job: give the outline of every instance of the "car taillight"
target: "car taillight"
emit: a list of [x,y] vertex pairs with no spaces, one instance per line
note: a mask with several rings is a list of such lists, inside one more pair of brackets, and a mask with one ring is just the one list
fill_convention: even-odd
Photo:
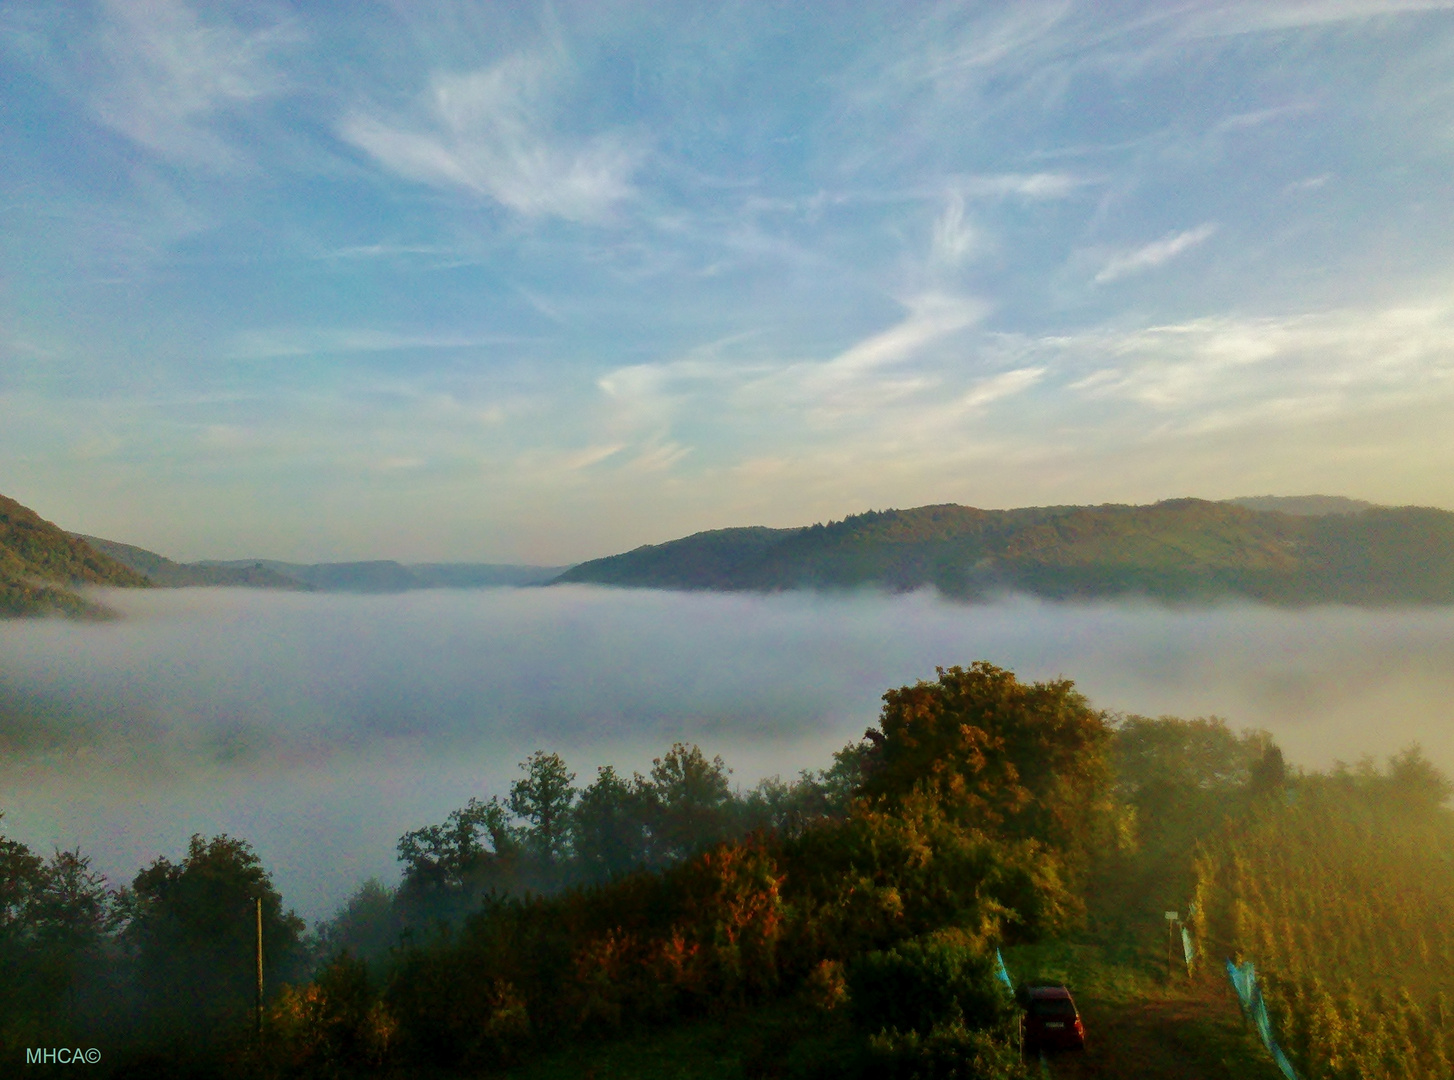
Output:
[[1081,1021],[1078,1017],[1074,1022],[1074,1029],[1077,1034],[1083,1034],[1083,1026]]

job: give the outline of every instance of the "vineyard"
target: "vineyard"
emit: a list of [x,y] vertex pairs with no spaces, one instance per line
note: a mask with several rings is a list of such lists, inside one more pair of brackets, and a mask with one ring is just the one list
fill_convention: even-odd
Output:
[[1232,821],[1204,846],[1196,866],[1197,909],[1194,921],[1204,956],[1215,964],[1224,956],[1256,963],[1279,1042],[1303,1080],[1419,1080],[1454,1076],[1454,842],[1454,814],[1441,805],[1449,793],[1447,782],[1413,749],[1378,770],[1369,765],[1300,778]]

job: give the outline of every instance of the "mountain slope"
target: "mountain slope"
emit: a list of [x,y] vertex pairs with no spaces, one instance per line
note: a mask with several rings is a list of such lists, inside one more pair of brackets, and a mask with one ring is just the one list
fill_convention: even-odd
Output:
[[0,617],[58,614],[93,617],[106,617],[106,609],[87,600],[66,587],[85,584],[133,587],[144,587],[150,584],[143,575],[107,556],[78,537],[74,537],[16,501],[0,495]]
[[147,577],[155,585],[167,587],[212,586],[240,586],[305,590],[310,586],[258,563],[237,566],[199,563],[179,563],[143,548],[105,539],[76,534],[94,548]]
[[1354,514],[1376,508],[1376,504],[1340,496],[1311,495],[1307,496],[1275,496],[1269,495],[1232,498],[1222,501],[1254,510],[1278,512],[1298,516],[1320,516]]
[[1283,603],[1336,602],[1367,604],[1454,602],[1454,513],[1422,508],[1378,508],[1315,516],[1253,510],[1230,504],[1183,498],[1147,506],[1056,507],[987,511],[952,504],[860,514],[839,522],[796,529],[723,529],[580,564],[555,580],[637,587],[770,591],[787,589],[872,587],[903,590],[932,585],[950,597],[971,598],[1008,590],[1054,598],[1079,598],[1139,594],[1170,600],[1206,600],[1236,595]]

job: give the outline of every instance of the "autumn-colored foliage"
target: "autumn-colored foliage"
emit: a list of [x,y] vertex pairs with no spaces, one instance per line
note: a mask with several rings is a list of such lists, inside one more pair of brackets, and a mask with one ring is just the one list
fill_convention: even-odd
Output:
[[[493,893],[463,924],[404,946],[384,994],[404,1059],[446,1067],[480,1068],[511,1061],[535,1044],[588,1037],[786,997],[831,1011],[858,995],[872,1001],[875,986],[916,985],[914,1001],[937,1002],[900,1024],[899,1010],[855,1011],[883,1064],[934,1060],[971,1045],[977,1055],[1007,1039],[1004,1004],[989,979],[994,944],[1037,937],[1075,923],[1082,907],[1075,886],[1109,800],[1105,721],[1065,682],[1028,685],[985,663],[887,694],[882,725],[861,748],[841,758],[859,773],[853,796],[839,812],[786,818],[792,826],[711,842],[731,807],[723,769],[692,748],[676,747],[633,785],[603,772],[593,814],[612,791],[623,809],[642,808],[639,870],[553,895]],[[484,842],[465,827],[476,816],[495,838],[484,864],[500,868],[529,849],[529,840],[504,831],[497,812],[475,802],[452,824],[410,834],[400,851],[435,878],[451,865],[449,851]],[[547,780],[528,789],[554,792],[550,820],[564,822],[571,799],[560,760],[540,754],[530,760]],[[557,860],[568,860],[572,844],[562,837],[552,846]],[[692,854],[693,835],[709,842]]]

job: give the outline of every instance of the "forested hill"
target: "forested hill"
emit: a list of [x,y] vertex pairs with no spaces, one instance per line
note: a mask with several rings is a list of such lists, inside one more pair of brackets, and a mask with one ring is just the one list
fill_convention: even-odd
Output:
[[1355,512],[1287,513],[1195,499],[1178,499],[1145,506],[1049,507],[994,511],[949,504],[860,514],[835,522],[794,529],[740,528],[711,531],[577,565],[555,581],[652,588],[762,591],[872,587],[900,591],[931,585],[950,597],[971,598],[1014,590],[1050,598],[1089,598],[1139,594],[1167,600],[1203,600],[1239,596],[1280,603],[1338,602],[1365,605],[1454,602],[1454,512],[1416,507],[1372,507]]
[[150,584],[143,575],[100,552],[80,538],[72,536],[13,499],[0,495],[0,617],[53,614],[100,616],[107,612],[74,592],[69,586],[86,584],[142,587]]

